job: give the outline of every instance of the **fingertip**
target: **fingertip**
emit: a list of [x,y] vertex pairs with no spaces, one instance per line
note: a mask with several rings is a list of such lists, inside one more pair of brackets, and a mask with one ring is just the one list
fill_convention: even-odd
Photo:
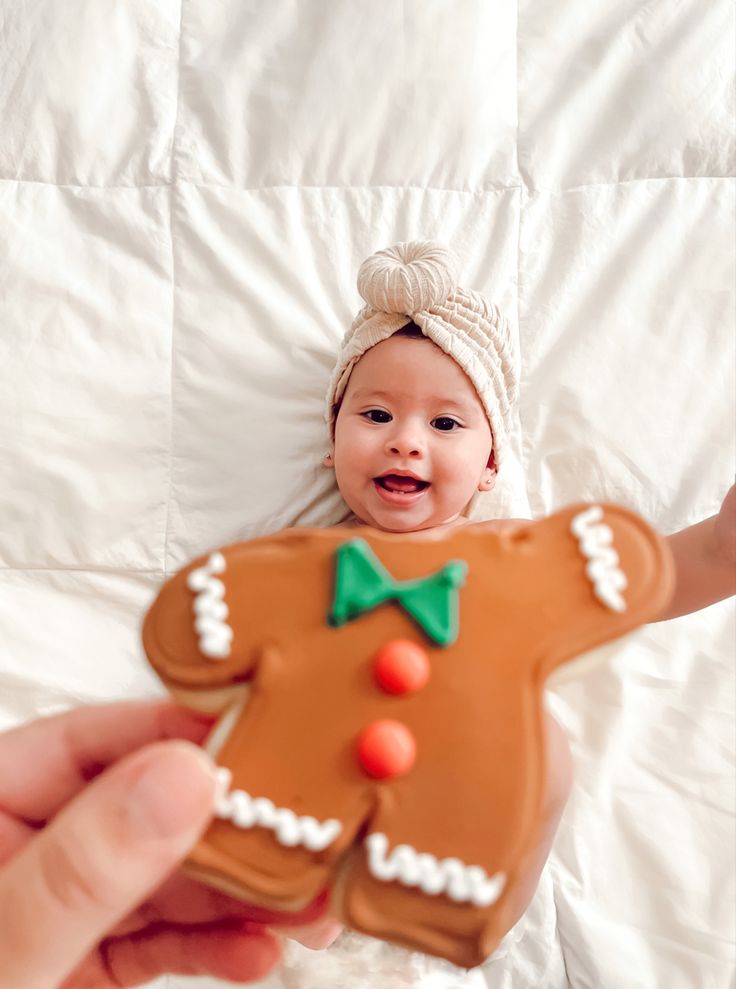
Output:
[[198,745],[205,741],[217,720],[215,715],[185,707],[173,701],[162,703],[160,710],[161,737],[173,739],[178,738],[186,739]]
[[219,978],[242,982],[258,981],[267,977],[282,960],[283,952],[283,941],[272,932],[260,926],[245,923],[238,934],[233,933],[221,944],[218,960],[218,970],[211,973]]
[[295,941],[307,948],[314,951],[321,951],[331,946],[344,929],[340,922],[330,917],[324,917],[318,921],[299,927],[289,927],[285,926],[277,928],[278,933]]
[[216,767],[204,751],[185,739],[154,744],[131,760],[125,806],[131,833],[136,839],[181,837],[193,840],[210,815],[213,806],[216,786]]

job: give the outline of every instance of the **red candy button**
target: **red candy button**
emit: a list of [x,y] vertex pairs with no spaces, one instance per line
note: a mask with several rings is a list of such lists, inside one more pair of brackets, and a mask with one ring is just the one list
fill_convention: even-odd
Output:
[[377,681],[386,692],[397,695],[415,692],[425,686],[430,674],[430,663],[426,651],[413,641],[398,639],[389,642],[378,651],[375,658],[375,673]]
[[363,731],[358,740],[358,757],[362,767],[367,774],[375,778],[386,779],[406,774],[413,766],[416,754],[416,745],[413,735],[407,727],[399,722],[391,720],[375,721]]

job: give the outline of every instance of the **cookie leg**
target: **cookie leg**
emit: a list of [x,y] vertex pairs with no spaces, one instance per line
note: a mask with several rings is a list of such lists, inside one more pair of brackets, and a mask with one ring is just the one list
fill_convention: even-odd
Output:
[[[511,925],[507,925],[489,941],[489,925],[493,918],[493,906],[480,906],[467,901],[455,902],[446,893],[426,892],[414,886],[409,886],[399,879],[378,878],[379,871],[390,874],[398,856],[411,863],[407,873],[420,855],[426,861],[435,856],[417,849],[407,853],[408,845],[392,844],[390,838],[380,833],[366,835],[366,843],[354,853],[333,898],[339,915],[348,926],[362,933],[430,954],[445,958],[457,965],[467,968],[480,964],[496,946]],[[488,877],[490,897],[502,895],[503,877]],[[370,843],[376,838],[384,844],[376,854]]]
[[567,737],[563,728],[545,711],[546,751],[546,778],[547,782],[543,815],[543,829],[540,841],[531,854],[522,879],[509,894],[507,906],[510,920],[509,929],[521,918],[534,896],[541,874],[550,852],[572,785],[572,758]]
[[[564,733],[548,715],[545,722],[547,771],[542,826],[537,840],[519,865],[516,882],[507,885],[505,876],[485,869],[483,875],[470,871],[477,863],[448,863],[448,858],[433,857],[430,849],[411,849],[386,834],[377,831],[367,835],[363,845],[354,852],[344,871],[335,896],[338,911],[349,926],[364,933],[447,959],[462,967],[471,968],[485,961],[525,910],[534,893],[568,795],[571,777],[569,751]],[[418,875],[424,887],[420,889]]]
[[238,786],[229,786],[232,778],[228,770],[222,770],[225,784],[216,805],[216,818],[186,862],[189,870],[205,881],[241,898],[272,908],[293,910],[302,908],[331,883],[335,864],[353,840],[366,814],[358,795],[344,788],[340,803],[333,803],[337,816],[305,813],[304,798],[288,797],[272,788],[268,795],[255,796],[244,788],[242,775]]
[[307,905],[330,884],[333,867],[332,858],[303,848],[288,848],[280,845],[270,833],[258,827],[238,837],[237,846],[222,833],[224,829],[216,823],[190,854],[185,864],[188,874],[239,899],[276,910],[299,910]]

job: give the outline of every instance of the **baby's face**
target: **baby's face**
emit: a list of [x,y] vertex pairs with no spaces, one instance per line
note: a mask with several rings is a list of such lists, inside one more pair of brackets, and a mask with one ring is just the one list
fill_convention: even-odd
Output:
[[455,522],[481,484],[486,491],[494,485],[488,465],[493,439],[485,412],[470,381],[456,363],[429,340],[393,336],[373,347],[363,356],[352,371],[335,426],[334,462],[337,483],[347,504],[361,521],[384,531],[411,532]]

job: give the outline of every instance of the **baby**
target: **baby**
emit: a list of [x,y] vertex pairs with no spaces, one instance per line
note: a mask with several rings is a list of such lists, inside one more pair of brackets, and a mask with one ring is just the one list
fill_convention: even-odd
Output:
[[[313,947],[328,945],[339,929],[324,913],[325,897],[289,918],[249,907],[179,876],[159,885],[194,842],[211,815],[216,769],[196,747],[211,728],[211,719],[157,702],[82,709],[24,726],[0,736],[0,816],[0,908],[0,954],[7,985],[45,985],[69,975],[64,986],[139,984],[165,972],[211,974],[238,981],[264,977],[278,962],[280,948],[265,926],[300,923],[291,933]],[[517,397],[518,368],[507,323],[479,294],[458,289],[453,258],[441,245],[413,242],[382,251],[367,260],[360,270],[359,289],[367,303],[344,339],[328,395],[331,449],[325,458],[353,515],[344,525],[438,538],[453,527],[470,524],[466,513],[478,493],[492,491],[504,459],[511,416]],[[731,487],[718,514],[668,538],[676,568],[676,594],[660,620],[700,609],[736,592],[736,489]],[[551,717],[546,718],[545,828],[524,883],[515,886],[509,926],[526,910],[547,855],[570,787],[570,755],[564,735]],[[520,519],[477,523],[497,531],[525,523]]]
[[[467,513],[478,493],[492,491],[504,458],[511,417],[518,393],[518,365],[508,326],[498,309],[477,293],[458,288],[455,261],[448,250],[432,242],[398,244],[366,259],[359,271],[358,288],[367,305],[359,312],[343,342],[329,388],[327,415],[332,446],[323,463],[335,471],[338,487],[352,514],[342,526],[369,526],[394,533],[422,533],[430,540],[455,527],[470,524]],[[732,487],[717,515],[668,538],[676,564],[676,595],[661,620],[694,611],[736,593],[735,494]],[[513,916],[517,920],[529,904],[551,846],[571,785],[571,758],[565,735],[551,716],[546,716],[546,766],[545,830],[526,884],[517,888]],[[476,523],[497,531],[520,526],[525,521],[509,519]]]

